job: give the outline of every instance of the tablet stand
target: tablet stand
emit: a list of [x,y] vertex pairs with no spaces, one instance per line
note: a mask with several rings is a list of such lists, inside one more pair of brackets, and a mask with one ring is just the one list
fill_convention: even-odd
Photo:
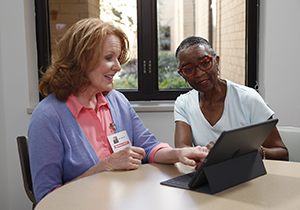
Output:
[[196,188],[190,189],[195,191],[213,194],[242,183],[266,174],[266,171],[260,154],[258,150],[241,156],[239,156],[219,163],[205,167],[204,166],[204,171],[208,184],[209,185],[202,185]]

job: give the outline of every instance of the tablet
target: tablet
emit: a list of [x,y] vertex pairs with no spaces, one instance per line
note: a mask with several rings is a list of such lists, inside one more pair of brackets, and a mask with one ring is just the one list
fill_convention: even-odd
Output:
[[176,187],[187,189],[191,189],[207,183],[207,180],[203,168],[212,165],[240,156],[253,152],[258,150],[258,149],[269,135],[274,128],[278,122],[278,119],[272,119],[259,123],[253,124],[235,129],[230,130],[222,132],[215,144],[199,168],[194,172],[170,179],[166,181],[161,182],[161,184]]

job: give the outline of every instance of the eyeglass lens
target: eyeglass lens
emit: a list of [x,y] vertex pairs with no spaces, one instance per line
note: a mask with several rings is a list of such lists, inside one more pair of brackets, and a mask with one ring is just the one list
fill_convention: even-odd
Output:
[[[204,71],[209,69],[212,65],[212,63],[210,59],[205,59],[205,60],[200,62],[197,66],[199,68],[202,70],[204,70]],[[189,76],[193,75],[195,73],[196,67],[196,66],[193,66],[183,69],[183,71],[182,71],[184,75]]]

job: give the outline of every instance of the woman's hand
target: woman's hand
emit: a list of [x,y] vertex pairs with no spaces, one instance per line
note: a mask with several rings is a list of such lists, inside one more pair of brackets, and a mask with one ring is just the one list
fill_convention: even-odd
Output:
[[137,169],[142,162],[141,160],[145,157],[145,152],[143,148],[131,146],[112,154],[108,157],[102,160],[104,162],[106,170],[124,170]]
[[208,142],[210,143],[206,145],[207,149],[210,151],[212,149],[216,142],[216,140],[214,141]]
[[195,166],[196,171],[197,170],[204,160],[208,153],[208,149],[206,147],[202,147],[198,146],[196,147],[187,147],[181,148],[178,157],[180,162],[187,165],[191,166]]
[[141,161],[145,156],[145,152],[143,148],[136,147],[132,146],[130,146],[118,152],[112,154],[95,165],[93,166],[84,173],[83,174],[68,182],[69,183],[82,178],[102,172],[106,171],[117,170],[124,170],[137,169],[141,163]]

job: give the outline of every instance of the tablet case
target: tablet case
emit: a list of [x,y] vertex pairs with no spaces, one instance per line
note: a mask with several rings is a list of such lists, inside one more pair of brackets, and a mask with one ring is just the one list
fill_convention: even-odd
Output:
[[267,174],[259,152],[255,151],[250,153],[230,159],[213,165],[208,166],[203,169],[207,180],[207,184],[201,185],[195,188],[189,188],[192,190],[205,193],[212,194],[222,191],[226,189],[242,183],[258,177]]
[[[203,163],[197,171],[177,177],[161,182],[161,184],[206,193],[213,194],[242,183],[263,175],[267,174],[260,154],[258,148],[273,129],[277,123],[279,119],[273,119],[268,121],[247,126],[229,131],[223,132],[218,141],[227,135],[227,141],[233,137],[236,132],[239,137],[242,132],[247,135],[245,145],[241,145],[240,147],[244,154],[236,156],[234,155],[228,158],[228,155],[233,155],[232,151],[228,152],[229,153],[220,155],[220,153],[226,153],[224,145],[230,146],[226,142],[222,142],[223,146],[221,151],[217,146],[221,144],[216,143],[214,153],[207,155],[207,164]],[[256,143],[249,142],[249,135],[257,137]],[[214,160],[210,161],[210,155],[214,155]],[[251,135],[252,131],[256,131],[255,135]],[[186,177],[189,180],[179,180]],[[223,156],[224,160],[220,160],[220,156]],[[240,142],[235,139],[233,142]],[[193,186],[196,182],[197,186]]]

